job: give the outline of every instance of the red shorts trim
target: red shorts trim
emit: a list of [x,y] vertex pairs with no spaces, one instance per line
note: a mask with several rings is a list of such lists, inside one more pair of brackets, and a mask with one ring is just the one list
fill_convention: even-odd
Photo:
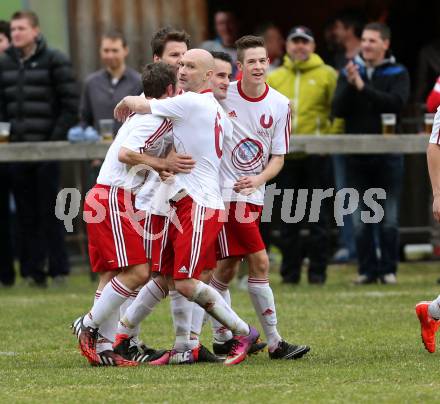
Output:
[[164,275],[172,275],[174,279],[184,279],[193,278],[198,279],[202,271],[211,265],[214,259],[215,243],[222,224],[219,219],[220,210],[208,208],[198,205],[189,195],[177,202],[172,204],[174,210],[171,214],[167,228],[168,228],[164,235],[164,247],[161,254],[160,273]]
[[148,226],[145,227],[146,231],[145,230],[144,237],[147,257],[151,262],[151,267],[152,271],[156,272],[160,272],[162,252],[165,246],[165,242],[167,238],[168,226],[168,217],[159,215],[151,214],[147,214]]
[[218,237],[218,246],[219,253],[218,258],[222,259],[239,256],[242,257],[259,251],[265,249],[265,245],[262,238],[259,228],[263,206],[242,202],[229,202],[226,206],[225,214],[227,217],[221,230]]
[[206,265],[205,269],[212,269],[216,268],[217,264],[217,257],[219,253],[218,250],[218,244],[216,240],[214,244],[211,248],[209,252],[207,252]]
[[140,219],[134,206],[134,195],[121,188],[97,184],[87,193],[84,205],[84,219],[87,224],[89,255],[92,271],[97,272],[110,271],[133,265],[147,263],[143,244],[142,227],[139,223]]

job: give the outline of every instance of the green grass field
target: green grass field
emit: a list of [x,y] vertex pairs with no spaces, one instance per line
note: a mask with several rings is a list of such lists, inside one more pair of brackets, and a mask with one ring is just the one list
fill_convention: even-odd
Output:
[[[89,308],[94,292],[94,286],[86,275],[73,275],[67,288],[42,291],[24,287],[0,290],[0,402],[215,402],[396,402],[438,402],[440,398],[439,354],[429,354],[424,350],[419,337],[419,325],[413,310],[416,301],[434,298],[440,290],[435,282],[440,273],[440,264],[407,264],[401,266],[398,286],[381,285],[357,287],[350,285],[355,269],[347,266],[329,268],[329,283],[323,287],[304,285],[296,287],[281,285],[277,274],[272,276],[278,311],[279,329],[288,341],[310,344],[312,350],[305,358],[295,361],[269,361],[266,353],[260,354],[233,368],[212,364],[208,365],[124,368],[91,368],[81,356],[69,328],[70,322]],[[169,305],[166,301],[160,305],[152,317],[143,324],[142,335],[146,342],[156,347],[170,347],[173,339]],[[243,317],[255,325],[257,321],[247,294],[234,288],[232,296],[234,306]],[[202,340],[210,346],[210,331],[207,327]]]

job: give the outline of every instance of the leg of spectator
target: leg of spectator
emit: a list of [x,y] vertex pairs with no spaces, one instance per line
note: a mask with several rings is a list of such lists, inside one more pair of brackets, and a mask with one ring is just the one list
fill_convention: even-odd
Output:
[[380,224],[380,246],[381,252],[380,273],[382,277],[388,274],[396,274],[399,257],[399,220],[400,200],[402,187],[403,173],[403,157],[399,156],[388,158],[384,163],[384,169],[380,171],[386,174],[382,178],[384,182],[384,188],[386,191],[386,199],[384,202],[384,216],[383,220]]
[[46,232],[47,237],[48,273],[53,278],[61,279],[69,274],[69,264],[65,244],[65,231],[63,225],[56,217],[54,213],[55,209],[56,197],[59,191],[60,179],[60,163],[56,162],[45,163],[40,172],[40,186],[44,195],[43,199],[45,208],[44,214],[47,218],[46,223],[47,223]]
[[11,238],[12,236],[10,229],[11,229],[9,198],[10,194],[10,183],[9,164],[0,164],[0,182],[2,185],[2,191],[0,194],[0,224],[1,222],[0,231],[0,284],[11,286],[15,283],[15,274],[13,265],[12,246]]
[[[282,216],[280,226],[281,236],[280,245],[282,254],[281,275],[285,283],[298,283],[300,280],[303,255],[303,249],[300,231],[303,225],[302,221],[295,223],[286,223]],[[288,216],[294,217],[297,204],[298,190],[301,185],[301,179],[303,175],[304,158],[292,160],[286,160],[285,165],[278,178],[278,183],[283,192],[282,194],[283,200],[286,198],[286,189],[294,190],[291,208]],[[308,217],[306,214],[304,220]]]
[[11,169],[12,173],[13,190],[17,209],[17,227],[19,243],[19,253],[21,274],[23,278],[32,279],[39,286],[45,286],[46,282],[46,276],[44,269],[46,256],[45,252],[44,239],[39,211],[40,209],[40,196],[37,186],[38,171],[41,163],[15,163]]
[[[345,215],[343,219],[344,223],[342,227],[338,227],[338,239],[339,249],[344,249],[348,254],[348,259],[353,259],[356,255],[356,250],[354,232],[353,223],[351,215]],[[335,193],[341,189],[348,187],[347,182],[346,160],[346,156],[342,155],[334,155],[332,158],[335,189]]]
[[358,269],[360,277],[359,279],[360,283],[375,281],[377,277],[378,266],[378,262],[374,240],[373,228],[373,224],[364,222],[361,217],[361,211],[369,211],[363,200],[364,192],[372,185],[372,178],[378,177],[373,164],[369,163],[369,156],[355,157],[349,157],[347,168],[348,168],[348,181],[349,187],[356,189],[359,193],[360,197],[359,203],[359,207],[353,214],[353,223],[355,232],[356,246],[358,254]]
[[[330,198],[326,198],[321,203],[318,222],[312,222],[308,223],[310,234],[308,240],[308,250],[307,254],[310,260],[308,275],[308,279],[309,283],[323,284],[326,280],[326,273],[328,262],[329,240],[329,206]],[[330,174],[331,166],[328,158],[320,156],[309,156],[307,166],[307,178],[311,188],[316,189],[325,189],[329,188],[330,180]]]

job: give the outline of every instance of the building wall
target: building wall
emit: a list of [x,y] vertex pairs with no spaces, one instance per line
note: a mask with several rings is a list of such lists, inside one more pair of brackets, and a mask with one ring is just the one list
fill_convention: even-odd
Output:
[[27,0],[22,2],[28,6],[26,7],[36,12],[39,17],[41,29],[48,42],[49,46],[61,50],[67,54],[69,54],[69,42],[68,31],[67,0]]
[[71,56],[79,77],[83,78],[89,73],[100,67],[98,50],[101,34],[110,29],[116,29],[121,31],[127,36],[130,52],[127,64],[139,70],[142,65],[151,60],[150,40],[154,32],[161,27],[168,25],[186,30],[191,36],[193,44],[197,44],[205,39],[207,30],[207,9],[205,0],[67,0],[67,9],[69,20],[68,26],[70,37]]

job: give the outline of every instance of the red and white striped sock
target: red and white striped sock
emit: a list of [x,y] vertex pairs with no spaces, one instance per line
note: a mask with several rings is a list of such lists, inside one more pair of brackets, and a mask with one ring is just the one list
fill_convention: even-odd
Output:
[[[233,336],[232,332],[223,326],[222,324],[212,317],[211,316],[213,337],[215,342],[224,342],[230,340]],[[228,284],[219,281],[214,274],[211,278],[209,285],[217,291],[222,297],[225,301],[230,308],[231,306],[231,300],[230,293],[228,288]]]
[[170,291],[172,317],[175,331],[175,338],[174,349],[180,352],[184,352],[193,348],[195,342],[190,340],[191,324],[192,312],[194,303],[190,301],[185,297],[176,291]]
[[137,335],[136,331],[143,319],[145,319],[152,311],[157,304],[167,296],[167,292],[153,279],[145,285],[140,290],[137,297],[127,309],[124,316],[122,317],[118,327],[118,333],[133,336]]
[[[119,309],[120,314],[118,318],[123,319],[127,310],[135,300],[138,295],[141,288],[137,288],[136,290],[131,293],[129,298],[120,306],[120,311]],[[139,335],[140,331],[140,324],[138,324],[133,331],[133,335]]]
[[276,349],[281,339],[277,329],[277,320],[275,304],[273,293],[267,278],[262,279],[256,278],[248,278],[248,289],[252,302],[268,341],[269,351],[272,351]]
[[133,291],[129,289],[115,277],[103,288],[100,298],[95,303],[88,315],[85,316],[83,325],[95,328],[99,328],[108,317],[115,311],[116,311],[119,317],[119,309],[123,302],[127,300]]

